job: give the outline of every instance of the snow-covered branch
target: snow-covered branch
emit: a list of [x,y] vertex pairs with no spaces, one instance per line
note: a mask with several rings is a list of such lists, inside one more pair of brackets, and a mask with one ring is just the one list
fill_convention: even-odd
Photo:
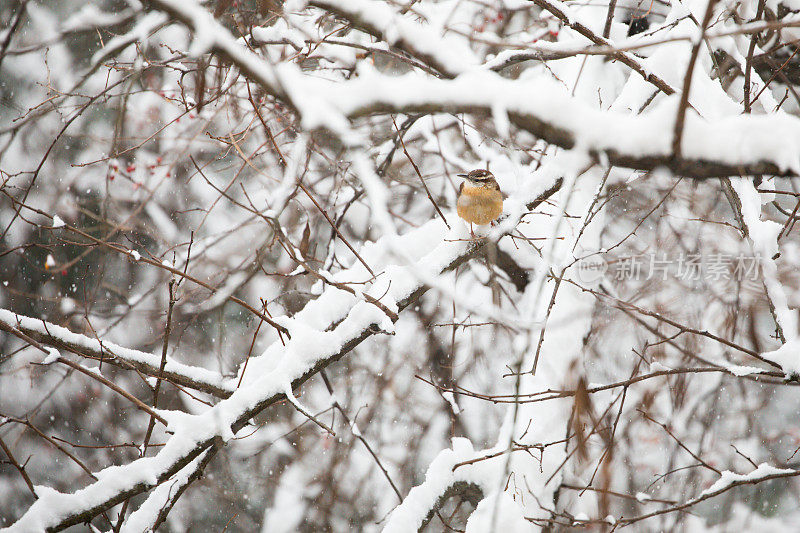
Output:
[[[63,327],[38,319],[23,316],[4,309],[0,309],[0,322],[15,328],[41,343],[105,363],[128,369],[134,369],[146,375],[155,377],[159,375],[160,363],[160,356],[121,346],[111,342],[74,333]],[[220,397],[228,397],[235,388],[236,380],[226,379],[217,372],[181,363],[169,357],[163,373],[164,378],[176,384]]]
[[[0,3],[0,17],[13,22],[0,32],[3,103],[0,124],[0,530],[24,533],[85,527],[134,533],[160,528],[265,531],[415,531],[419,528],[510,533],[559,528],[732,529],[786,530],[799,519],[791,496],[796,489],[800,420],[791,409],[800,384],[800,188],[800,18],[795,1],[565,2],[558,0],[439,0],[131,1],[117,14],[73,1]],[[769,495],[769,517],[757,502],[751,491]]]
[[413,73],[402,76],[390,76],[366,69],[355,80],[335,82],[313,78],[288,65],[278,70],[256,54],[239,45],[234,37],[197,4],[170,0],[153,0],[153,5],[190,26],[195,33],[197,52],[208,50],[218,53],[238,67],[246,76],[297,110],[305,127],[329,129],[343,134],[348,130],[347,121],[376,114],[399,113],[468,113],[489,116],[505,115],[518,127],[548,142],[565,148],[585,151],[598,160],[617,166],[641,170],[668,169],[677,175],[695,178],[709,178],[755,174],[790,176],[800,172],[800,156],[795,148],[800,144],[800,119],[786,115],[766,116],[732,116],[714,120],[704,120],[693,114],[687,117],[683,132],[684,148],[678,157],[672,151],[672,130],[662,126],[678,104],[676,96],[662,103],[657,110],[642,115],[598,110],[573,97],[556,82],[542,79],[533,81],[508,79],[484,70],[467,71],[450,81]]
[[744,485],[752,485],[776,479],[789,478],[800,475],[800,470],[776,468],[766,463],[762,463],[758,467],[748,474],[739,474],[729,471],[724,471],[716,482],[704,491],[697,497],[683,503],[634,517],[622,518],[617,522],[621,525],[628,525],[657,516],[684,510],[694,506],[704,501],[724,493],[736,487]]
[[347,20],[354,26],[421,61],[448,78],[452,78],[463,72],[475,69],[478,65],[478,61],[470,48],[460,39],[442,35],[441,29],[410,20],[411,14],[400,15],[388,4],[372,0],[310,0],[309,5],[321,8]]
[[[284,317],[281,321],[293,335],[286,345],[276,341],[261,357],[252,359],[242,385],[229,396],[203,414],[191,415],[162,410],[173,434],[162,449],[154,457],[144,457],[123,466],[111,467],[96,474],[99,480],[88,487],[71,494],[63,494],[51,489],[42,489],[40,497],[8,531],[61,530],[84,521],[135,495],[149,490],[169,480],[217,442],[229,440],[263,410],[285,399],[286,386],[296,389],[322,369],[343,357],[366,339],[378,333],[394,328],[380,309],[348,292],[329,286],[324,293],[292,318]],[[401,267],[391,265],[391,256],[383,256],[386,242],[370,247],[373,255],[370,265],[389,270],[371,287],[370,294],[400,312],[417,301],[428,287],[419,283],[414,272],[419,270],[431,276],[454,269],[474,255],[481,245],[445,241],[439,221],[431,221],[420,229],[400,237],[386,237],[398,240],[391,246],[402,246],[403,241],[416,243],[425,234],[426,247],[417,247],[418,264]],[[350,271],[343,271],[336,276],[337,280],[347,282],[362,278],[366,270],[358,262]],[[29,331],[34,331],[33,324],[26,324]],[[62,337],[68,337],[67,332],[59,331]],[[14,320],[17,316],[7,316],[6,320]]]

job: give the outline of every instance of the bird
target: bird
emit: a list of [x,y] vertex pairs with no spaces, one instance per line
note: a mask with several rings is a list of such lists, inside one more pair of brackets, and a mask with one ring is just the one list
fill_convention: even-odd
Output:
[[475,237],[472,224],[484,225],[492,223],[499,217],[503,210],[503,195],[495,178],[490,171],[483,169],[475,169],[466,174],[457,174],[465,180],[460,184],[457,205],[457,213],[461,218],[470,223],[470,232],[473,238]]

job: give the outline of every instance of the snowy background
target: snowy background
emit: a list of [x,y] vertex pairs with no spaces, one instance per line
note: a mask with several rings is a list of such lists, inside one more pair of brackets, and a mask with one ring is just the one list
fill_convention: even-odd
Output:
[[[799,531],[800,461],[800,274],[800,180],[800,0],[244,0],[98,0],[93,2],[13,0],[0,8],[0,531],[381,531],[719,531]],[[461,172],[489,168],[507,197],[498,225],[478,228],[476,240],[454,210]]]

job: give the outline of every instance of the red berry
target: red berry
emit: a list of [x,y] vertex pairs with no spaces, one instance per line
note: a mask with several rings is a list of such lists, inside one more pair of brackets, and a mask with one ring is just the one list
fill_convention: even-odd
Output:
[[134,172],[136,168],[136,166],[132,164],[133,165],[129,165],[126,167],[126,171],[130,173],[130,172]]

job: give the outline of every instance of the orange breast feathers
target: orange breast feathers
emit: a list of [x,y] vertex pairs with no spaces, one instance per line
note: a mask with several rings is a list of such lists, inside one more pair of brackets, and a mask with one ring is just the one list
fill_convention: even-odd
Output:
[[459,216],[468,222],[480,225],[488,224],[497,219],[503,211],[503,197],[501,192],[494,188],[479,186],[473,186],[464,182],[460,191],[457,204],[457,212]]

